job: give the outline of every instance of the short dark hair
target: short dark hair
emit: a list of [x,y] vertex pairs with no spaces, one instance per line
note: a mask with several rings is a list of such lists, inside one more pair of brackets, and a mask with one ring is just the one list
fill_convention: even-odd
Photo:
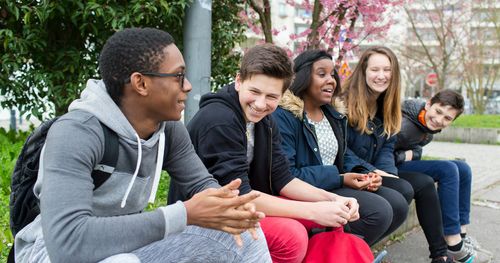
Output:
[[[311,83],[312,75],[312,69],[314,62],[323,59],[328,59],[332,60],[332,56],[324,50],[308,50],[303,52],[295,58],[294,63],[294,67],[295,77],[290,87],[290,91],[295,95],[301,98],[309,87]],[[334,69],[334,78],[337,84],[336,85],[333,96],[337,96],[341,91],[341,87],[340,78],[338,74],[337,70]]]
[[131,74],[135,72],[156,72],[163,61],[164,57],[163,53],[166,46],[174,43],[173,37],[168,33],[159,29],[149,28],[128,28],[113,34],[106,42],[100,54],[99,61],[99,70],[108,92],[113,101],[118,105],[123,94],[123,87],[129,80]]
[[456,114],[455,119],[463,113],[464,109],[464,99],[462,95],[455,91],[450,89],[443,89],[434,95],[430,100],[430,104],[433,105],[433,104],[438,103],[444,106],[450,106],[458,111],[457,116]]
[[266,43],[267,44],[258,45],[246,51],[242,59],[240,70],[240,80],[243,81],[252,77],[253,75],[260,74],[284,80],[282,91],[284,93],[289,86],[293,76],[292,63],[285,50],[272,44]]

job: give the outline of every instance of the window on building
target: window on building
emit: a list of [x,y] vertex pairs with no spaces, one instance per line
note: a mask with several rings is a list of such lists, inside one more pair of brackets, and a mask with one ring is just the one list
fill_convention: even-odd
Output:
[[279,4],[278,12],[280,17],[286,17],[287,15],[286,9],[287,9],[286,3],[282,3],[284,2],[280,3]]
[[296,13],[297,17],[304,18],[310,18],[312,17],[311,10],[307,10],[303,8],[296,8]]
[[473,40],[488,41],[493,41],[497,40],[496,32],[495,28],[485,27],[473,27],[475,28],[471,28],[471,37],[475,39]]
[[295,34],[299,34],[303,32],[308,29],[309,29],[309,25],[305,24],[295,24]]

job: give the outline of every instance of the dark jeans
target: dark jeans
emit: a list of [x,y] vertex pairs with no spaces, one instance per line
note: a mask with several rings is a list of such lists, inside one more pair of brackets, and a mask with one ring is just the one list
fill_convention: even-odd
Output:
[[383,236],[384,237],[388,235],[394,231],[406,220],[408,213],[408,205],[411,201],[413,197],[413,190],[410,184],[403,180],[387,177],[382,177],[382,185],[375,193],[381,196],[387,200],[391,204],[393,211],[393,220],[391,226]]
[[465,162],[456,160],[452,161],[442,160],[421,160],[419,161],[409,161],[397,166],[399,170],[420,172],[431,176],[438,184],[438,193],[441,206],[443,226],[445,235],[452,235],[460,233],[460,226],[470,224],[470,204],[472,176],[471,168]]
[[399,171],[399,177],[409,182],[414,190],[414,196],[417,215],[419,222],[429,245],[430,257],[434,258],[447,255],[447,245],[444,236],[439,199],[433,179],[429,176],[425,174],[405,171]]
[[387,200],[380,196],[371,192],[351,189],[352,188],[341,188],[331,191],[337,194],[346,197],[351,197],[356,198],[359,205],[359,211],[360,217],[357,221],[351,222],[348,225],[351,233],[361,236],[370,246],[383,237],[391,225],[393,218],[393,213],[391,205]]

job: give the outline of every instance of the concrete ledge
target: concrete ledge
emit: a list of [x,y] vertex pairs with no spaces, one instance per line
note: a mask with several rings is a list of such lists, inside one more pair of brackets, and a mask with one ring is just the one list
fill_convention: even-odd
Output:
[[440,133],[434,135],[435,141],[459,142],[463,143],[484,144],[500,144],[500,129],[496,128],[468,128],[450,127],[445,129]]

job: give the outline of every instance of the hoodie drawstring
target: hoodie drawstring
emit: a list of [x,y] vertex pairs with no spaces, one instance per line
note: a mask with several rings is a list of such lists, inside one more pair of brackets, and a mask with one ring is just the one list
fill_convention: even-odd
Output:
[[140,166],[142,159],[142,147],[141,140],[137,133],[135,133],[136,139],[137,139],[138,149],[138,155],[136,168],[131,180],[128,186],[124,196],[121,203],[121,208],[124,208],[126,204],[126,201],[133,185],[139,171]]
[[151,193],[149,199],[149,203],[154,203],[158,187],[159,186],[160,176],[162,170],[164,154],[165,142],[165,135],[163,131],[160,133],[157,159],[156,166],[153,184]]

